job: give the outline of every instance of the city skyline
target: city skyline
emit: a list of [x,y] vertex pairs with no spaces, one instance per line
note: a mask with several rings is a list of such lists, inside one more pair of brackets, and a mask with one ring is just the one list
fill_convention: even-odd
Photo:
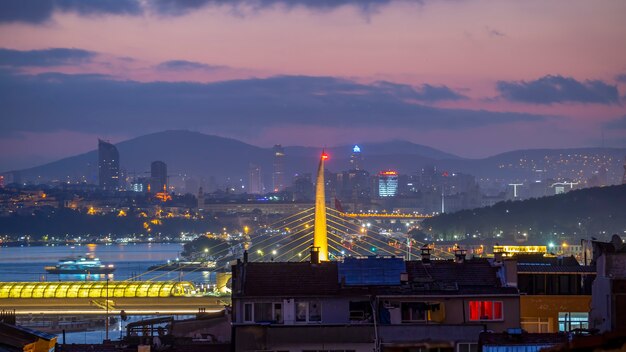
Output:
[[0,50],[0,81],[6,93],[0,99],[6,126],[0,140],[2,170],[32,166],[92,150],[94,139],[103,138],[115,143],[145,134],[170,129],[186,129],[233,138],[266,148],[275,145],[325,146],[402,139],[466,157],[478,158],[516,149],[596,146],[621,147],[626,145],[624,94],[626,87],[626,50],[621,43],[626,34],[620,18],[626,6],[619,2],[597,4],[586,1],[520,4],[516,2],[346,1],[316,3],[305,1],[235,1],[230,6],[218,1],[201,1],[188,6],[177,2],[144,3],[130,0],[77,6],[57,0],[20,6],[15,1],[2,2]]

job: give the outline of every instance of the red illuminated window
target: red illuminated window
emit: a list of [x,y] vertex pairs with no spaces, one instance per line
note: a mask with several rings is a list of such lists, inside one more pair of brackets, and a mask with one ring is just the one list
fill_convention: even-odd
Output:
[[469,301],[469,313],[470,321],[479,321],[502,320],[503,318],[503,303],[500,301]]

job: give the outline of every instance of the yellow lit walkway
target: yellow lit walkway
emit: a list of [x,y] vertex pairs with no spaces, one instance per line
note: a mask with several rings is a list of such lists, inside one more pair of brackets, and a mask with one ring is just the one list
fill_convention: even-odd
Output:
[[138,298],[174,297],[183,296],[190,293],[194,290],[193,284],[186,282],[153,282],[141,281],[121,282],[111,281],[107,282],[95,281],[87,282],[0,282],[0,299],[13,298],[31,298],[35,299],[40,298]]

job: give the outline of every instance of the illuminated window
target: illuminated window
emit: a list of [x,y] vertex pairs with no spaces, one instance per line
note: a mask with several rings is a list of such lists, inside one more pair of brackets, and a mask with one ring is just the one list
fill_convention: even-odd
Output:
[[589,317],[589,313],[585,312],[558,312],[559,332],[570,331],[576,329],[588,329],[589,325],[588,323]]
[[484,321],[503,320],[503,303],[500,301],[469,301],[469,313],[470,321]]
[[412,322],[425,321],[426,319],[427,304],[423,302],[401,302],[401,314],[402,322]]

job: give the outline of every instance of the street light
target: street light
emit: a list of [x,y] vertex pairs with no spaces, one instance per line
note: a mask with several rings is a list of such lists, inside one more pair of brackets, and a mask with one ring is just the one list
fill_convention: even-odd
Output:
[[106,331],[105,334],[105,338],[108,342],[109,338],[109,310],[108,293],[108,289],[109,279],[107,276],[106,281],[106,301],[105,299],[106,313],[105,327]]

